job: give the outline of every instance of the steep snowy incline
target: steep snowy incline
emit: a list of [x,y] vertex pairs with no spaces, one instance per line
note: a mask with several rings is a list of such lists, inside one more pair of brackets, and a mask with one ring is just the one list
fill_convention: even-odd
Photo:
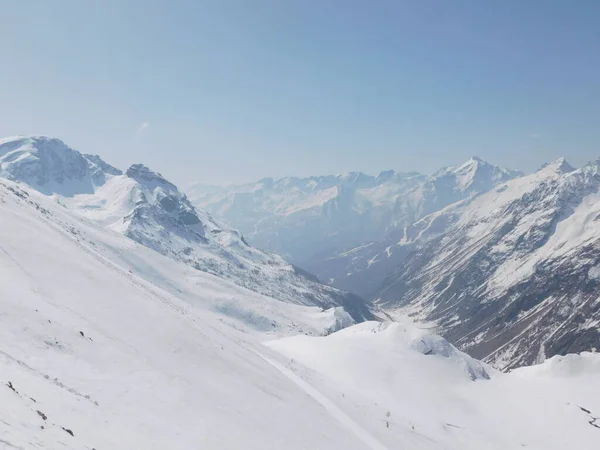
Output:
[[436,326],[437,331],[469,353],[504,368],[539,362],[552,355],[600,348],[600,304],[597,293],[600,286],[596,272],[600,254],[600,204],[598,163],[592,163],[575,171],[562,159],[549,164],[534,174],[507,182],[495,190],[473,199],[459,203],[426,217],[408,230],[408,239],[401,244],[413,250],[397,270],[388,277],[376,296],[378,304],[390,312],[402,310]]
[[540,450],[595,449],[600,438],[600,430],[594,426],[594,419],[600,417],[600,390],[596,387],[600,373],[600,354],[587,353],[553,358],[541,365],[515,370],[508,374],[495,371],[458,351],[445,340],[417,329],[407,321],[400,323],[381,323],[366,322],[343,330],[326,337],[294,336],[266,344],[291,358],[288,366],[297,376],[314,377],[313,385],[324,391],[333,387],[342,391],[340,402],[349,402],[344,412],[360,419],[361,426],[370,430],[385,430],[376,435],[380,443],[388,448],[440,448],[456,450],[509,449],[531,448]]
[[1,176],[25,183],[45,194],[54,197],[57,202],[105,227],[121,232],[137,242],[173,259],[181,261],[197,270],[213,274],[261,294],[265,294],[282,301],[325,308],[344,307],[354,320],[359,321],[373,317],[360,298],[321,284],[309,274],[289,264],[279,256],[263,252],[249,245],[239,232],[220,225],[210,215],[196,210],[183,193],[161,175],[140,164],[133,165],[123,174],[96,156],[85,156],[56,139],[40,137],[3,139],[0,149],[4,149]]
[[[258,342],[268,333],[276,335],[315,330],[331,319],[317,309],[287,304],[258,295],[207,274],[194,271],[114,233],[110,233],[77,218],[46,197],[15,184],[0,180],[0,285],[0,448],[73,448],[119,449],[124,448],[170,449],[205,448],[236,449],[308,449],[332,447],[365,450],[365,446],[288,379],[257,355],[257,351],[268,353]],[[147,280],[159,282],[164,289]]]

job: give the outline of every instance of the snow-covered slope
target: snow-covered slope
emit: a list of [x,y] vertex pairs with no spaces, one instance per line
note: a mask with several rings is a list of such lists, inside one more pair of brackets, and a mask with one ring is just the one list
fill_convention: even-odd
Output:
[[58,140],[44,137],[4,138],[0,147],[2,176],[25,183],[43,193],[54,197],[57,202],[103,226],[122,233],[139,243],[173,259],[181,261],[198,270],[213,274],[259,293],[287,302],[329,308],[341,306],[357,321],[372,317],[360,298],[320,284],[309,274],[289,264],[277,255],[269,254],[250,246],[239,232],[220,225],[210,215],[196,210],[178,188],[159,174],[140,164],[133,165],[124,174],[95,156],[83,155]]
[[73,216],[70,211],[38,193],[8,181],[0,181],[0,355],[0,448],[39,449],[108,449],[139,448],[155,449],[220,448],[324,448],[328,446],[363,449],[347,430],[262,358],[269,353],[258,343],[268,335],[276,336],[307,332],[319,334],[334,325],[339,311],[293,305],[260,295],[167,258],[122,236]]
[[595,448],[600,437],[599,423],[600,395],[597,384],[600,373],[600,354],[585,353],[564,358],[556,357],[539,366],[517,369],[508,374],[495,371],[458,351],[444,340],[416,329],[408,323],[380,323],[366,322],[325,337],[298,336],[283,339],[266,344],[291,358],[288,368],[297,376],[314,377],[313,385],[324,391],[335,387],[341,392],[335,401],[351,404],[353,416],[357,418],[364,429],[386,431],[377,435],[380,444],[370,448],[402,448],[413,449],[438,448],[462,450],[475,449],[514,449],[527,448],[542,449]]
[[189,449],[315,449],[342,448],[351,450],[408,448],[433,450],[452,449],[596,449],[600,430],[595,427],[600,407],[598,354],[573,355],[503,375],[457,350],[446,341],[406,323],[386,324],[367,322],[324,337],[315,337],[337,328],[337,320],[345,315],[340,308],[326,310],[279,301],[167,257],[67,207],[62,197],[49,197],[20,184],[0,179],[0,330],[0,449]]
[[600,313],[598,265],[600,261],[600,178],[598,161],[575,171],[562,159],[547,165],[534,174],[510,181],[483,195],[450,206],[423,219],[407,230],[406,239],[392,247],[390,251],[403,250],[409,254],[376,294],[378,304],[390,311],[403,310],[437,326],[437,331],[471,354],[502,367],[511,367],[539,362],[552,355],[600,348]]

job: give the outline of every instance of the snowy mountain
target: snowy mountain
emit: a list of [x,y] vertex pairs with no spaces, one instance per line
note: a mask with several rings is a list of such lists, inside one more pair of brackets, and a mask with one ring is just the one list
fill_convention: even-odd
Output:
[[309,398],[265,359],[270,352],[259,343],[264,339],[300,333],[319,334],[334,327],[342,311],[294,305],[252,292],[225,280],[188,267],[72,213],[53,200],[21,185],[0,179],[0,235],[4,237],[0,246],[0,449],[104,448],[188,449],[197,446],[204,448],[251,449],[277,448],[282,442],[303,442],[291,448],[320,448],[327,443],[355,449],[363,448],[336,419],[321,412],[320,406]]
[[[335,286],[373,299],[384,315],[408,314],[427,324],[463,350],[498,367],[509,368],[540,362],[550,356],[600,348],[600,307],[596,294],[600,256],[596,215],[600,215],[598,161],[575,171],[563,158],[548,164],[534,174],[522,177],[518,172],[500,169],[475,157],[459,166],[442,169],[406,191],[397,190],[392,202],[384,201],[393,225],[377,239],[333,255],[316,255],[303,266]],[[352,190],[355,198],[378,183],[372,179],[362,177],[362,187]],[[284,238],[286,230],[277,228],[276,234]],[[231,202],[224,211],[231,213],[235,205]],[[255,191],[269,198],[262,186]],[[302,230],[305,225],[297,222],[297,229]],[[262,215],[262,206],[253,212]]]
[[554,355],[600,348],[600,304],[598,300],[600,251],[600,162],[593,162],[576,171],[561,159],[544,166],[536,173],[506,182],[490,192],[452,205],[421,220],[407,230],[404,240],[389,248],[389,252],[398,252],[405,255],[401,264],[387,278],[376,294],[376,302],[390,313],[403,311],[435,326],[437,331],[472,355],[504,368],[536,363]]
[[346,174],[304,178],[291,177],[279,179],[266,178],[254,183],[239,186],[217,187],[197,184],[188,190],[192,203],[233,227],[242,231],[251,243],[259,248],[279,253],[295,263],[304,267],[308,262],[336,252],[340,249],[374,239],[395,226],[395,219],[393,209],[396,199],[422,183],[424,177],[416,173],[399,173],[390,170],[375,177],[358,172]]
[[[524,448],[551,449],[584,448],[596,446],[599,432],[597,414],[594,410],[599,394],[595,385],[600,372],[600,355],[591,353],[553,358],[538,366],[516,369],[509,373],[500,373],[466,356],[438,337],[432,336],[406,323],[380,324],[366,322],[325,337],[294,336],[269,343],[270,347],[293,359],[292,368],[301,376],[309,377],[316,372],[326,387],[336,387],[344,393],[335,400],[354,397],[355,406],[361,410],[361,425],[368,429],[384,428],[389,432],[376,442],[366,439],[368,448],[381,449],[406,448],[413,449],[432,448],[461,449],[515,449]],[[305,370],[301,365],[308,366],[314,372]]]
[[24,137],[0,138],[0,176],[14,180],[23,182],[48,195],[57,194],[67,197],[82,193],[91,193],[106,181],[106,175],[121,175],[119,170],[107,164],[96,155],[83,155],[67,146],[61,140],[42,136],[30,138]]
[[457,201],[485,192],[498,184],[520,175],[520,172],[499,168],[474,157],[462,165],[442,169],[428,177],[413,172],[405,174],[389,171],[373,177],[360,173],[352,173],[348,175],[304,178],[265,179],[253,184],[219,189],[198,185],[190,191],[192,202],[224,221],[242,230],[252,244],[287,255],[302,267],[317,275],[320,280],[362,295],[371,294],[394,267],[395,258],[380,264],[371,270],[375,257],[382,249],[372,247],[372,243],[381,241],[385,236],[393,236],[394,242],[402,239],[405,228],[427,215]]
[[197,211],[176,186],[141,164],[131,166],[124,174],[103,161],[97,156],[86,156],[70,148],[60,140],[43,137],[20,137],[0,140],[0,175],[12,180],[20,181],[47,195],[52,195],[61,205],[103,226],[124,234],[135,241],[171,258],[182,262],[198,270],[213,274],[259,293],[288,302],[329,308],[343,306],[354,319],[359,321],[372,317],[360,298],[320,284],[309,274],[287,263],[279,256],[266,253],[248,245],[239,232],[220,225],[208,214]]
[[500,168],[475,157],[461,165],[442,169],[430,176],[420,185],[396,199],[393,207],[395,220],[395,226],[375,239],[322,259],[316,259],[306,264],[306,268],[317,275],[321,280],[326,281],[337,287],[368,297],[380,286],[387,274],[398,266],[402,261],[410,247],[404,246],[394,249],[394,244],[405,241],[407,230],[416,222],[427,215],[456,202],[488,191],[495,186],[508,180],[523,175],[519,172]]
[[[353,322],[340,306],[329,309],[286,301],[242,287],[237,279],[196,269],[177,254],[155,250],[126,236],[128,231],[181,243],[185,233],[196,233],[207,240],[203,248],[218,262],[224,254],[213,254],[213,226],[205,215],[190,207],[171,183],[143,166],[133,166],[126,174],[110,173],[94,160],[106,182],[94,183],[89,166],[80,177],[66,170],[61,179],[42,178],[30,171],[38,186],[0,178],[0,355],[0,448],[5,449],[240,449],[291,449],[345,448],[350,450],[410,448],[419,450],[544,449],[596,449],[600,431],[599,354],[589,353],[551,358],[543,364],[502,373],[470,357],[444,339],[400,316],[397,323],[366,322],[328,333]],[[91,185],[94,193],[70,195],[65,185]],[[235,246],[223,249],[239,256]]]

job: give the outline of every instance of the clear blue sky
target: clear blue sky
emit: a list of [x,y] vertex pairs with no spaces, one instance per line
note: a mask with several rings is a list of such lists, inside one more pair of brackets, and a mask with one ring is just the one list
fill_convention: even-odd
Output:
[[321,174],[359,170],[375,173],[388,168],[431,172],[441,166],[459,163],[474,155],[504,166],[530,171],[548,160],[565,155],[575,166],[600,156],[600,0],[474,0],[470,1],[436,0],[213,0],[125,0],[84,1],[0,0],[0,135],[45,134],[58,137],[79,150],[101,154],[107,161],[124,168],[133,162],[144,162],[180,184],[196,180],[208,183],[242,182],[269,176]]

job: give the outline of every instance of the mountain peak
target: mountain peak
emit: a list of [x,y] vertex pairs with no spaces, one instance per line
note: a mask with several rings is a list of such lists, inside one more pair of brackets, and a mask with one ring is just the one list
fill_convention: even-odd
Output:
[[387,171],[382,171],[376,178],[377,183],[378,182],[382,182],[387,181],[393,179],[396,175],[397,174],[395,170],[385,170]]
[[430,178],[436,178],[450,175],[454,175],[466,173],[470,173],[477,170],[480,166],[491,166],[490,164],[475,156],[473,156],[462,164],[454,166],[447,166],[440,169],[433,174]]
[[564,157],[561,157],[548,163],[543,164],[540,170],[550,170],[560,174],[568,173],[576,170],[568,163]]
[[43,135],[16,135],[14,136],[6,137],[0,139],[0,146],[12,143],[18,145],[22,145],[27,143],[31,144],[38,143],[47,143],[52,142],[58,144],[66,145],[61,139],[55,138]]
[[29,151],[42,150],[51,150],[56,153],[63,152],[74,151],[61,140],[59,139],[41,135],[36,135],[34,136],[13,136],[0,139],[0,155],[3,156],[7,153],[17,149],[21,149]]
[[129,177],[137,181],[141,184],[154,184],[167,186],[170,190],[178,190],[176,186],[172,183],[165,179],[162,174],[153,171],[144,164],[139,163],[131,165],[127,170],[125,174]]
[[272,186],[274,182],[274,179],[271,177],[263,177],[262,179],[258,180],[257,184],[261,184],[265,186]]
[[362,172],[358,171],[353,171],[340,175],[339,179],[346,183],[362,183],[372,181],[373,177]]
[[160,173],[155,172],[150,169],[144,164],[138,163],[139,164],[134,164],[129,167],[126,172],[126,175],[131,178],[154,179],[159,178],[164,179]]
[[477,156],[472,156],[472,157],[462,164],[463,165],[458,166],[458,169],[465,168],[476,168],[474,169],[481,167],[495,167],[494,165],[488,162]]
[[457,190],[464,193],[481,193],[487,191],[497,184],[522,175],[522,173],[518,171],[503,168],[489,163],[476,156],[475,155],[461,165],[446,167],[436,172],[429,178],[430,182],[441,183],[442,189]]
[[18,181],[28,184],[37,190],[48,195],[57,194],[69,197],[79,194],[94,192],[95,188],[103,184],[108,176],[119,174],[119,170],[109,165],[96,156],[85,156],[70,147],[59,139],[46,136],[17,136],[0,139],[0,175]]

